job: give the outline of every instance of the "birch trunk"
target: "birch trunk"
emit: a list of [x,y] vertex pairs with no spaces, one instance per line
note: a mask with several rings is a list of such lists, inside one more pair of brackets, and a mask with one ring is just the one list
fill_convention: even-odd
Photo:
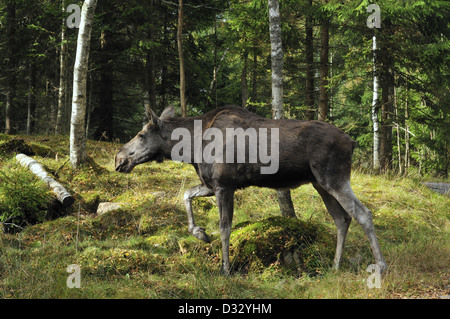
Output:
[[76,58],[74,68],[72,107],[70,138],[70,160],[71,164],[74,168],[79,166],[86,161],[87,157],[86,152],[85,121],[86,113],[86,92],[87,72],[89,56],[89,48],[93,19],[97,0],[85,0],[82,8],[80,26],[78,36]]
[[[279,6],[278,0],[268,0],[270,32],[271,52],[271,64],[272,72],[271,76],[272,88],[272,114],[274,119],[280,119],[284,118],[283,97],[283,56],[281,32],[281,24]],[[277,190],[278,200],[282,216],[289,217],[296,217],[294,207],[291,198],[290,190],[281,190]]]
[[371,112],[373,127],[373,169],[377,171],[380,169],[380,132],[378,112],[379,108],[378,101],[378,79],[376,67],[376,37],[374,34],[373,39],[373,96],[372,103]]

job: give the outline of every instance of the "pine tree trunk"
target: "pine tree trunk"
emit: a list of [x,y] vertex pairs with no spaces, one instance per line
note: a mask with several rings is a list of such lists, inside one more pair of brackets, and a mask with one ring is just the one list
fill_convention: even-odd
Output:
[[36,98],[35,94],[36,92],[36,65],[30,61],[29,64],[29,77],[28,88],[27,111],[27,134],[30,135],[34,133],[35,125],[35,120]]
[[404,171],[406,175],[408,172],[410,161],[410,146],[409,125],[409,119],[408,98],[408,89],[406,90],[405,105],[405,156],[404,154],[405,162]]
[[381,168],[384,172],[392,168],[392,154],[393,150],[392,143],[392,116],[391,116],[393,109],[393,88],[394,88],[392,76],[392,71],[389,65],[390,58],[386,58],[386,63],[389,63],[384,66],[382,81],[382,94],[381,117],[381,139],[380,148]]
[[[271,49],[272,87],[272,113],[274,119],[280,119],[284,118],[283,99],[283,56],[281,32],[281,24],[278,0],[268,0],[269,12],[270,34]],[[295,212],[291,198],[290,190],[277,190],[278,200],[282,216],[291,217],[296,217]]]
[[241,91],[242,99],[241,106],[246,109],[249,94],[248,90],[247,77],[248,53],[247,49],[245,49],[243,55],[243,60],[244,66],[242,70],[241,79]]
[[7,59],[6,63],[7,71],[7,80],[5,111],[5,133],[10,134],[14,133],[13,129],[14,123],[14,103],[16,87],[16,72],[15,68],[16,40],[15,34],[16,30],[16,9],[14,1],[7,1],[6,8],[6,27],[7,49]]
[[100,37],[100,52],[99,56],[101,57],[100,70],[100,80],[98,84],[99,90],[99,102],[92,115],[93,119],[97,125],[97,128],[94,132],[93,137],[96,139],[100,139],[103,137],[107,137],[108,139],[112,139],[114,134],[113,119],[113,71],[112,56],[114,44],[112,43],[113,37],[109,31],[103,30]]
[[74,168],[78,167],[87,160],[86,149],[85,123],[86,111],[86,92],[87,74],[89,55],[89,51],[91,32],[92,26],[97,0],[85,0],[82,8],[80,25],[78,35],[76,57],[74,68],[72,107],[70,139],[70,160],[71,164]]
[[178,18],[177,39],[179,59],[180,79],[180,101],[181,107],[182,117],[186,117],[187,113],[186,107],[185,86],[185,71],[184,60],[182,40],[183,18],[183,0],[179,0]]
[[[65,97],[66,91],[65,93],[66,83],[66,72],[67,58],[66,60],[67,53],[66,32],[66,23],[65,18],[62,19],[61,32],[60,59],[59,82],[57,112],[55,128],[55,134],[61,134],[62,116],[64,108]],[[62,10],[64,13],[65,9],[65,1],[63,0],[61,2]]]
[[[257,76],[258,60],[258,56],[256,52],[256,46],[252,49],[254,50],[253,55],[252,75],[252,87],[251,100],[252,102],[256,102],[257,100]],[[249,106],[249,110],[253,111],[257,111],[253,109],[253,108]]]

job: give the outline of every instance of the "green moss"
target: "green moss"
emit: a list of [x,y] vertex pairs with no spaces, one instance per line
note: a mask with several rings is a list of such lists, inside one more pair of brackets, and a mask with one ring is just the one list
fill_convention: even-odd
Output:
[[266,267],[276,266],[285,269],[294,270],[303,273],[313,274],[321,271],[331,265],[331,261],[334,255],[334,250],[335,244],[329,230],[324,226],[320,224],[282,217],[269,217],[269,218],[254,222],[247,222],[236,225],[230,239],[231,250],[234,257],[233,264],[234,269],[246,272],[262,272]]
[[96,213],[100,202],[100,198],[101,194],[100,192],[87,192],[83,194],[81,205],[82,204],[83,209],[91,213]]
[[0,141],[0,156],[10,156],[16,153],[23,153],[27,155],[33,155],[35,154],[33,150],[23,139],[18,138],[14,138],[10,137],[12,138],[5,138],[1,140]]
[[107,233],[114,233],[118,234],[125,233],[123,234],[131,233],[135,233],[137,226],[137,217],[130,212],[124,209],[112,210],[114,211],[107,212],[97,217],[92,223],[93,226],[100,231]]
[[84,272],[97,277],[112,276],[122,276],[127,275],[129,276],[139,272],[152,273],[159,273],[164,272],[164,258],[157,254],[134,249],[112,248],[104,250],[93,247],[90,247],[83,251],[79,259],[80,265]]

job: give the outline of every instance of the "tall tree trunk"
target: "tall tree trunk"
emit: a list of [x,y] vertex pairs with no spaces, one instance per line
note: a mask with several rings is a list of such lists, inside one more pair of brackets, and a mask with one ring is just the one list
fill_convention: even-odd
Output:
[[7,82],[6,100],[5,107],[6,107],[5,114],[5,133],[10,134],[14,133],[14,110],[15,106],[14,103],[16,87],[16,64],[15,66],[16,40],[15,36],[16,28],[16,12],[15,1],[7,1],[6,8],[6,27],[7,49]]
[[[258,56],[256,50],[256,46],[254,46],[253,51],[254,49],[253,56],[252,76],[252,87],[251,100],[252,102],[256,102],[257,100],[257,78],[258,70],[257,72],[258,64]],[[254,110],[254,108],[249,106],[249,110],[250,110],[254,112],[256,111],[256,107]]]
[[[305,28],[306,35],[305,39],[306,61],[306,104],[308,109],[306,110],[305,117],[306,120],[314,120],[314,63],[313,32],[313,20],[310,12],[306,17]],[[312,0],[308,0],[308,5],[310,9],[312,6]]]
[[[59,82],[58,97],[57,112],[55,128],[55,134],[61,134],[62,116],[64,109],[66,81],[66,72],[67,58],[66,60],[67,53],[66,32],[66,21],[64,16],[62,20],[61,31],[60,59]],[[63,13],[65,10],[65,0],[62,0],[61,3]]]
[[[147,90],[149,106],[154,112],[157,112],[157,104],[156,81],[155,62],[154,53],[150,51],[147,52],[146,75]],[[144,114],[149,114],[149,110],[145,109],[146,113]]]
[[112,56],[114,44],[112,43],[113,37],[109,31],[104,30],[101,32],[100,43],[100,55],[102,60],[100,67],[99,98],[99,103],[97,109],[96,107],[93,114],[93,119],[97,125],[96,129],[93,136],[95,139],[99,139],[105,136],[110,139],[112,139],[114,135],[113,120],[113,69]]
[[[167,104],[167,99],[168,77],[168,70],[167,63],[163,63],[161,67],[161,78],[160,101],[160,106],[163,111],[166,108]],[[168,26],[168,15],[166,11],[164,11],[163,16],[163,37],[162,44],[163,42],[163,47],[166,48],[170,47],[170,45],[171,41],[169,37]]]
[[327,18],[322,22],[321,29],[321,41],[320,64],[320,81],[319,92],[318,115],[318,120],[326,121],[328,114],[328,91],[327,87],[328,83],[329,61],[329,22]]
[[246,108],[248,100],[249,94],[248,89],[247,76],[248,54],[248,50],[244,48],[243,57],[243,61],[244,65],[242,70],[241,79],[241,92],[242,98],[241,107]]
[[35,120],[36,98],[36,65],[30,61],[29,64],[29,76],[28,89],[27,112],[27,134],[30,135],[34,133],[35,125]]
[[391,45],[389,37],[393,32],[392,22],[387,18],[385,18],[383,24],[383,32],[384,36],[382,37],[380,54],[381,68],[381,85],[382,93],[381,116],[381,135],[380,152],[381,170],[386,171],[392,168],[392,155],[393,151],[392,138],[393,129],[392,128],[392,120],[395,82],[393,68],[393,57],[391,53]]
[[398,153],[398,164],[399,174],[401,175],[403,170],[402,159],[401,145],[400,138],[400,123],[399,119],[398,100],[397,96],[398,94],[398,90],[394,90],[394,108],[395,112],[396,130],[397,147]]
[[404,157],[405,161],[404,171],[406,175],[408,172],[409,167],[410,163],[410,146],[409,125],[409,119],[408,98],[408,89],[406,89],[405,104],[405,153]]
[[[274,119],[280,119],[284,118],[283,97],[283,55],[281,31],[281,24],[279,6],[278,0],[268,0],[270,32],[271,52],[271,65],[272,73],[271,77],[272,89],[272,113]],[[291,217],[296,217],[294,208],[289,190],[277,190],[278,200],[282,216]]]
[[[393,111],[393,88],[394,88],[392,76],[392,69],[388,65],[384,65],[383,75],[384,74],[381,86],[382,88],[382,95],[381,118],[381,139],[380,148],[381,168],[384,172],[392,168],[392,154],[393,150],[392,143],[392,117],[391,115]],[[391,60],[388,57],[387,60]]]
[[70,139],[70,160],[71,164],[74,168],[78,167],[87,160],[86,149],[85,122],[86,112],[86,92],[87,72],[89,56],[89,51],[92,26],[97,0],[85,0],[82,8],[80,25],[78,35],[76,56],[74,68],[72,107]]
[[376,55],[377,51],[376,37],[374,34],[373,39],[373,94],[371,111],[371,115],[373,127],[373,169],[378,172],[381,166],[380,159],[380,132],[379,117],[378,112],[379,114],[378,93],[378,79],[376,63],[377,65],[377,59]]
[[180,80],[180,101],[181,107],[182,117],[186,117],[187,113],[186,107],[185,86],[185,71],[184,60],[182,40],[183,18],[183,0],[179,0],[178,17],[177,40],[179,58]]

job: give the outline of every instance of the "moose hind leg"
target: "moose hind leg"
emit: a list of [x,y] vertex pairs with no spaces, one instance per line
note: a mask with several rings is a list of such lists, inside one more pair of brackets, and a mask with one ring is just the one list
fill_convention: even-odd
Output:
[[329,214],[333,217],[337,230],[337,240],[336,251],[334,261],[334,265],[335,269],[339,269],[341,258],[343,253],[345,242],[346,236],[348,232],[348,229],[352,219],[350,215],[344,210],[337,200],[318,184],[313,184],[314,187],[318,192],[322,198]]
[[229,243],[231,232],[234,204],[234,190],[223,188],[221,188],[216,191],[216,197],[220,215],[220,232],[222,244],[222,272],[226,275],[230,274],[229,247]]
[[205,229],[196,225],[193,214],[192,205],[192,199],[196,197],[205,197],[214,195],[214,191],[202,184],[197,186],[196,186],[187,190],[184,195],[184,199],[187,213],[188,221],[188,229],[191,234],[195,237],[205,242],[210,243],[210,237],[205,233]]
[[338,189],[332,189],[328,192],[335,198],[351,217],[352,217],[360,224],[369,240],[372,252],[377,264],[380,268],[381,272],[383,272],[388,268],[384,260],[378,240],[376,235],[370,210],[363,205],[356,197],[353,192],[350,185],[350,181],[347,181],[343,186]]

